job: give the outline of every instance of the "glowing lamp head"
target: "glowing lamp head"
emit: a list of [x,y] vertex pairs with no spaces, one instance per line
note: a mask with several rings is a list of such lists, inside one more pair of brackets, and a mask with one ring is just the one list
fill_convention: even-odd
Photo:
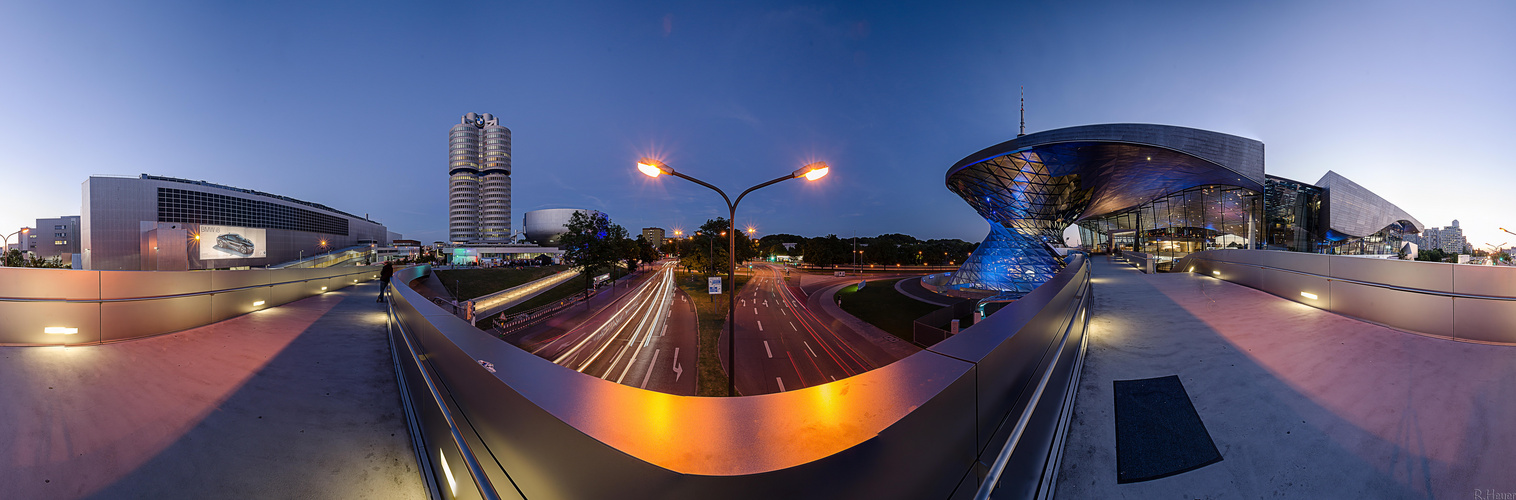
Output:
[[649,158],[642,158],[637,165],[638,170],[650,177],[657,178],[660,174],[673,172],[665,164],[657,160]]
[[804,177],[810,181],[814,181],[826,176],[829,172],[829,166],[824,162],[814,162],[803,167],[795,171],[793,177]]

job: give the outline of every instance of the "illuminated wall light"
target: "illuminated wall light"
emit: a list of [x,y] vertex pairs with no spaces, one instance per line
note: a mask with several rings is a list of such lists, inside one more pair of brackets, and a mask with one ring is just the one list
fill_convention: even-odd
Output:
[[444,454],[440,448],[439,450],[439,456],[443,471],[449,484],[452,495],[456,497],[456,481],[450,470]]
[[78,333],[78,328],[68,327],[44,327],[44,333],[49,334],[55,334],[70,335]]
[[326,291],[328,287],[324,286],[319,290],[324,291]]
[[1318,299],[1318,296],[1315,294],[1307,292],[1300,292],[1301,296],[1309,299],[1316,300]]
[[1213,271],[1212,275],[1218,276],[1222,273],[1219,272],[1219,270]]
[[265,301],[261,300],[253,302],[253,306],[258,307],[256,306],[261,306],[265,304]]

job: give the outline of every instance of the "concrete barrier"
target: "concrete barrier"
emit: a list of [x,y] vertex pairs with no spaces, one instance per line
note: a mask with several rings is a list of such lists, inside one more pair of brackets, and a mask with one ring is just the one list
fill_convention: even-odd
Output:
[[1175,270],[1192,272],[1245,285],[1300,303],[1410,332],[1469,342],[1516,345],[1516,277],[1516,268],[1508,267],[1378,259],[1278,251],[1225,249],[1199,252],[1185,257],[1176,263]]

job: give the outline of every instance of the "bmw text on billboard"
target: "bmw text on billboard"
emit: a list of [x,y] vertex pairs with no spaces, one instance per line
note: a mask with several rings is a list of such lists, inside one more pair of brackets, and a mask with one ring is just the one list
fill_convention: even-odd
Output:
[[200,247],[199,258],[203,260],[223,259],[266,258],[266,229],[202,225],[200,229]]

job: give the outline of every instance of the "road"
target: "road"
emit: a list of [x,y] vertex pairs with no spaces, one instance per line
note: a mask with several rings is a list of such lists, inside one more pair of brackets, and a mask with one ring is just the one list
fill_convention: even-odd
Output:
[[[755,277],[738,293],[736,330],[737,340],[737,391],[744,396],[787,391],[835,381],[879,367],[902,357],[897,348],[893,353],[875,344],[880,340],[867,338],[814,307],[806,307],[808,297],[799,287],[786,285],[781,267],[762,265],[754,267]],[[813,282],[829,286],[860,279],[856,277],[834,279],[807,277],[807,288]],[[720,355],[725,363],[727,337],[723,335]],[[888,276],[871,276],[867,279],[880,279]]]
[[509,339],[525,349],[553,362],[596,377],[622,384],[670,394],[691,395],[696,394],[696,317],[691,299],[674,284],[673,263],[665,263],[655,272],[634,284],[634,289],[613,300],[589,306],[595,311],[585,318],[545,325]]

